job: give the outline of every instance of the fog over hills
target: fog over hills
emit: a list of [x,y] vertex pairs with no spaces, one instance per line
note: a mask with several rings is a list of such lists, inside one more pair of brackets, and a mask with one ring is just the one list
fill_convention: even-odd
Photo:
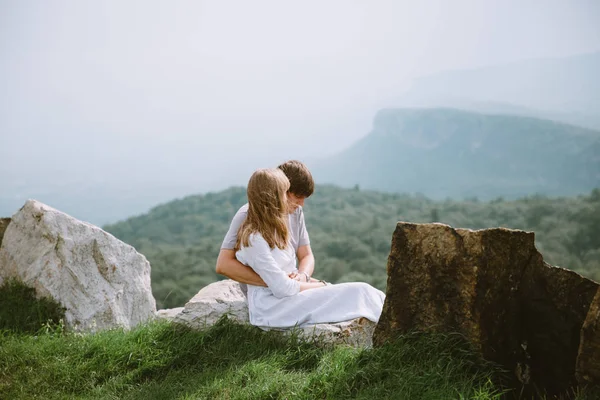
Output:
[[406,95],[414,101],[449,97],[458,99],[500,102],[514,104],[539,110],[596,115],[600,114],[600,81],[597,77],[600,70],[600,52],[569,57],[534,59],[502,65],[471,69],[449,71],[420,78],[416,80]]
[[600,79],[597,74],[600,69],[600,51],[571,57],[534,59],[502,65],[463,70],[455,70],[427,76],[414,80],[410,89],[399,98],[396,104],[409,107],[450,107],[497,114],[523,115],[561,121],[594,129],[600,130]]
[[600,186],[600,132],[556,122],[528,117],[503,115],[488,115],[452,109],[388,109],[377,113],[371,133],[345,151],[316,165],[314,171],[320,181],[348,186],[357,185],[364,188],[395,192],[421,193],[433,198],[456,198],[477,197],[482,200],[500,197],[513,198],[537,193],[555,196],[568,196],[583,193]]
[[353,146],[370,132],[375,114],[384,109],[423,107],[450,107],[492,114],[531,116],[593,128],[600,127],[598,108],[598,52],[600,48],[600,3],[591,0],[530,2],[516,0],[494,1],[447,0],[349,2],[344,0],[288,2],[274,0],[198,2],[56,0],[51,2],[0,1],[0,216],[10,215],[32,197],[80,218],[100,225],[145,212],[153,206],[191,194],[222,190],[234,185],[244,185],[254,168],[274,166],[287,159],[302,159],[311,167]]
[[[300,158],[313,168],[316,182],[350,186],[358,184],[367,188],[396,192],[419,192],[435,198],[476,196],[483,199],[498,196],[510,198],[536,193],[567,195],[582,193],[600,185],[598,177],[598,142],[591,138],[599,133],[594,128],[600,127],[600,81],[596,73],[600,68],[600,53],[555,59],[540,59],[472,70],[456,70],[419,78],[405,93],[389,101],[405,109],[384,109],[376,114],[371,133],[353,142],[344,134],[362,126],[363,132],[369,132],[368,125],[360,122],[362,111],[350,111],[350,115],[332,115],[333,123],[323,125],[324,133],[340,138],[313,151],[315,139],[309,139],[310,145],[286,145],[284,141],[274,140],[245,155],[238,148],[245,143],[248,150],[256,145],[251,135],[238,141],[235,151],[226,144],[212,144],[205,150],[201,137],[185,138],[176,132],[166,137],[116,136],[96,125],[87,135],[78,134],[87,127],[76,114],[71,126],[58,128],[62,133],[39,138],[28,134],[10,138],[10,145],[1,149],[0,175],[4,189],[0,194],[0,215],[10,215],[29,198],[35,198],[87,220],[102,224],[144,212],[151,207],[178,197],[245,184],[253,169],[276,164],[288,158]],[[18,128],[30,132],[56,129],[46,123],[32,120]],[[11,151],[28,148],[34,162],[24,163]],[[283,130],[299,129],[274,115]],[[178,121],[181,130],[193,128],[197,121]],[[304,140],[299,130],[296,140]]]
[[537,59],[476,69],[448,71],[415,79],[409,90],[394,101],[404,108],[382,110],[376,116],[370,133],[337,155],[315,163],[315,173],[320,183],[333,183],[345,186],[359,185],[366,188],[394,192],[422,193],[433,198],[451,197],[455,198],[476,197],[488,199],[500,196],[510,198],[538,193],[548,195],[576,195],[600,186],[600,77],[600,52],[570,57]]

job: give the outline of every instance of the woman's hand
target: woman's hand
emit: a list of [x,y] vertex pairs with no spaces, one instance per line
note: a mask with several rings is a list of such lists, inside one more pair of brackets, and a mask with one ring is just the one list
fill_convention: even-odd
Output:
[[296,280],[300,282],[309,282],[313,281],[306,273],[300,272],[293,272],[288,275],[289,277],[290,278]]

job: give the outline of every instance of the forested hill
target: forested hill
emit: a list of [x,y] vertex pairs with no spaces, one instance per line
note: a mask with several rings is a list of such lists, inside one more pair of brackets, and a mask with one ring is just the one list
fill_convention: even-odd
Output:
[[[361,280],[384,289],[386,280],[386,264],[393,232],[397,221],[424,222],[443,222],[455,227],[478,228],[502,226],[536,232],[536,245],[548,262],[575,270],[595,279],[600,280],[600,190],[596,189],[587,195],[569,198],[549,198],[535,196],[513,201],[498,199],[484,203],[474,198],[468,201],[434,201],[419,195],[382,193],[320,185],[306,202],[305,213],[312,246],[316,259],[316,276],[334,282]],[[237,187],[216,193],[191,196],[155,207],[150,212],[103,228],[122,240],[134,246],[149,259],[152,266],[152,287],[159,308],[181,306],[205,285],[223,278],[214,272],[216,258],[222,241],[233,215],[246,200],[245,189]]]
[[349,187],[358,184],[364,188],[406,193],[422,193],[431,198],[442,199],[448,197],[461,199],[473,196],[489,200],[499,196],[512,199],[537,193],[554,196],[570,196],[585,193],[600,185],[600,132],[561,123],[522,116],[490,115],[452,109],[387,109],[379,112],[375,118],[372,131],[345,151],[311,166],[316,180],[321,183],[328,183]]

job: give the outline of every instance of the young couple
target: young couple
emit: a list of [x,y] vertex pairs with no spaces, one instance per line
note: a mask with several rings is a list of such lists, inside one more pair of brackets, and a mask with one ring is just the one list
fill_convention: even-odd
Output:
[[300,161],[289,161],[274,169],[261,169],[254,172],[249,181],[247,189],[248,204],[241,207],[234,217],[221,247],[216,268],[216,272],[239,282],[248,284],[248,303],[251,324],[262,327],[283,328],[310,324],[339,322],[361,317],[377,322],[383,307],[384,293],[365,283],[351,283],[331,284],[312,278],[314,267],[314,257],[311,250],[302,208],[304,200],[314,192],[314,182],[308,168]]

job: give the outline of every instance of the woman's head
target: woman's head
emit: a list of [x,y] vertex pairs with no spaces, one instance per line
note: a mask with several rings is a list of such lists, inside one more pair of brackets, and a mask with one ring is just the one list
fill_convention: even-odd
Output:
[[287,213],[286,199],[286,194],[290,186],[290,182],[284,173],[279,169],[258,169],[252,174],[247,187],[247,195],[249,203],[249,209],[255,208],[257,212],[261,213],[265,212],[272,215],[276,213]]
[[272,248],[277,247],[282,249],[287,246],[288,236],[287,222],[288,206],[286,193],[289,189],[291,183],[281,169],[259,169],[253,173],[249,181],[247,189],[248,205],[248,214],[238,233],[238,238],[236,248],[249,245],[248,238],[253,233],[260,233]]

